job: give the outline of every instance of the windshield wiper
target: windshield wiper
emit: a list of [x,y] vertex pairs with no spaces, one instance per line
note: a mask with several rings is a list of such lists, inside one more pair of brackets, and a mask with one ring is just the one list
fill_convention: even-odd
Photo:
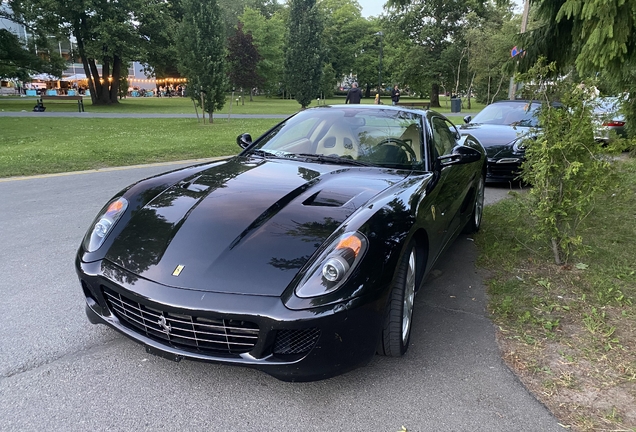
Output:
[[277,155],[267,151],[259,149],[253,149],[245,156],[249,155],[260,156],[264,158],[279,158],[281,157]]
[[365,166],[372,166],[371,164],[348,158],[349,157],[331,156],[318,154],[308,153],[290,153],[285,157],[300,158],[313,161],[338,164],[344,165]]

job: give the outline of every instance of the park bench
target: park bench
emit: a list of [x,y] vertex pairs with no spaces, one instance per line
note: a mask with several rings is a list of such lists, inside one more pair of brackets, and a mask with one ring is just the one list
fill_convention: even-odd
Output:
[[417,107],[421,107],[424,109],[429,109],[430,107],[430,101],[403,101],[397,103],[397,106]]
[[65,101],[70,100],[77,101],[78,107],[78,112],[84,112],[83,97],[84,96],[41,96],[40,99],[40,103],[44,100],[50,100]]

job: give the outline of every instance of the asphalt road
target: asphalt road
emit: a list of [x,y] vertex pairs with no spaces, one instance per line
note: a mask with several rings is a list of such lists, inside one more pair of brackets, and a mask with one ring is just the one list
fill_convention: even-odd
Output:
[[[554,431],[562,430],[548,411],[530,395],[500,359],[494,328],[485,313],[486,297],[481,275],[474,267],[476,248],[467,236],[460,237],[445,255],[416,299],[412,345],[406,356],[400,359],[376,357],[369,365],[338,377],[314,383],[284,383],[252,369],[186,361],[176,363],[146,354],[142,347],[103,326],[91,326],[84,316],[84,300],[74,270],[74,254],[87,227],[101,206],[119,189],[136,180],[170,168],[158,166],[6,181],[0,181],[0,431],[174,430],[239,431],[399,431],[403,425],[410,431]],[[506,188],[487,188],[488,202],[508,192]]]
[[[0,117],[16,117],[39,118],[58,118],[62,117],[77,118],[198,118],[196,113],[188,114],[176,114],[170,113],[166,114],[154,113],[111,113],[89,112],[43,112],[21,111],[10,112],[0,111]],[[253,118],[258,119],[268,118],[275,119],[284,119],[292,115],[280,114],[220,114],[214,113],[212,118],[225,119],[229,117],[247,119]]]

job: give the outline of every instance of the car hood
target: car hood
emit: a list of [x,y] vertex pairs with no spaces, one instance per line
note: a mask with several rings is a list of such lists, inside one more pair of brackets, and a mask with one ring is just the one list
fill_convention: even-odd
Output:
[[135,213],[114,241],[105,258],[133,274],[165,285],[202,291],[274,296],[280,296],[299,270],[322,243],[357,209],[383,190],[400,181],[408,175],[408,171],[309,163],[272,159],[267,160],[236,157],[222,164],[197,173],[168,188]]
[[527,127],[503,125],[479,124],[470,123],[460,126],[460,133],[465,134],[469,134],[477,138],[484,147],[489,158],[495,157],[501,152],[507,153],[511,150],[511,146],[517,138],[528,135],[530,132],[531,128]]

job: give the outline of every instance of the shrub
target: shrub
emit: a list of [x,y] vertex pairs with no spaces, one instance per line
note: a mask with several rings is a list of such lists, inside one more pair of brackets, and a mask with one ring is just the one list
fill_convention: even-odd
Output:
[[[524,81],[534,83],[526,89],[531,91],[532,99],[540,101],[539,122],[541,129],[537,130],[537,139],[526,141],[526,161],[523,166],[521,178],[533,186],[530,192],[530,213],[536,221],[536,237],[548,242],[557,264],[565,264],[583,240],[578,229],[580,223],[594,207],[596,197],[611,188],[614,178],[608,153],[615,149],[604,147],[594,140],[593,111],[595,94],[589,84],[554,79],[555,64],[546,65],[542,58],[528,73],[521,77]],[[553,104],[558,96],[562,105]]]

